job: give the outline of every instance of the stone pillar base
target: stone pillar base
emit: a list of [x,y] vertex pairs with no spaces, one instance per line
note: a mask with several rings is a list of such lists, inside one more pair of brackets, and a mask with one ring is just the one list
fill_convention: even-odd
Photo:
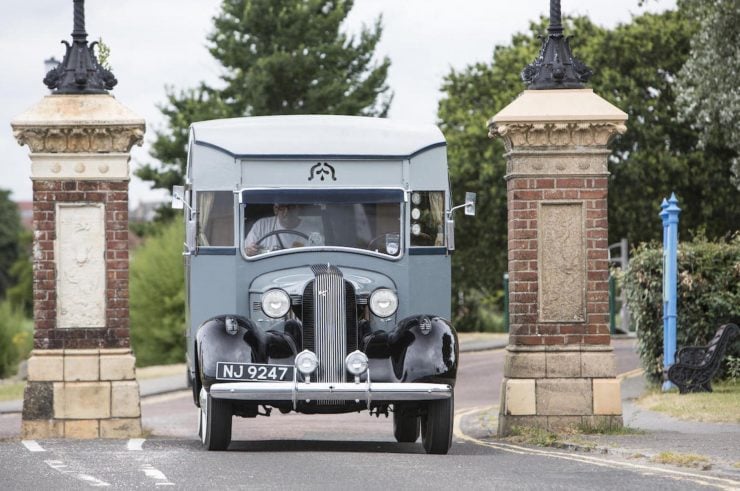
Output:
[[622,427],[622,416],[620,383],[615,374],[615,366],[612,348],[607,346],[574,345],[570,346],[508,346],[501,392],[501,400],[498,432],[500,437],[510,435],[516,426],[537,427],[551,431],[561,431],[567,428],[583,426],[598,427]]
[[140,436],[142,432],[139,387],[135,377],[135,359],[130,349],[33,350],[28,363],[28,380],[24,395],[21,436],[27,439],[60,438],[128,438]]

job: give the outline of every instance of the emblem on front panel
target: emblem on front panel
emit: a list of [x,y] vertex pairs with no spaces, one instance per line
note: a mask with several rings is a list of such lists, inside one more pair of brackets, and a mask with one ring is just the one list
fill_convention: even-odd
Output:
[[325,162],[320,162],[310,167],[310,174],[308,178],[309,181],[313,180],[314,178],[319,177],[321,181],[324,181],[327,176],[330,176],[333,181],[337,180],[334,167],[329,164]]

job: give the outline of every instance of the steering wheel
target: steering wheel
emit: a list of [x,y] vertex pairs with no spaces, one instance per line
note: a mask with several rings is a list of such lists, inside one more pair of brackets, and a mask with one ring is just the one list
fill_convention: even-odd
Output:
[[304,233],[297,230],[283,229],[276,229],[266,234],[259,239],[255,244],[259,245],[267,238],[271,236],[281,234],[283,233],[288,234],[292,234],[304,238],[307,242],[309,239],[308,235]]

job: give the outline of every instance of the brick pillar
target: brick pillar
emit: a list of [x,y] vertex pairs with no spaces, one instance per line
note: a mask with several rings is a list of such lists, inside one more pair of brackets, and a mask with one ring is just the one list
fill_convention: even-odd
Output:
[[107,94],[50,95],[11,123],[19,144],[29,145],[34,206],[34,236],[33,259],[34,285],[34,347],[28,366],[28,382],[25,390],[22,423],[22,438],[70,437],[75,438],[118,438],[141,435],[139,390],[135,375],[135,360],[130,348],[128,298],[128,191],[130,148],[143,141],[144,121]]
[[510,334],[502,386],[499,435],[508,435],[514,426],[536,426],[552,430],[581,425],[622,425],[620,392],[610,340],[608,317],[608,233],[607,206],[609,141],[616,135],[624,132],[627,115],[588,89],[527,90],[489,122],[490,136],[504,138],[507,154],[508,250],[510,300]]

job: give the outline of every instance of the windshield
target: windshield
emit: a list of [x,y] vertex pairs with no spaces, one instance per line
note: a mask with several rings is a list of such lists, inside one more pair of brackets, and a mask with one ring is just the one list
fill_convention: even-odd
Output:
[[304,247],[352,248],[397,257],[401,250],[401,205],[404,193],[400,190],[333,190],[246,190],[242,192],[242,201],[244,221],[243,248],[245,254],[250,257]]

